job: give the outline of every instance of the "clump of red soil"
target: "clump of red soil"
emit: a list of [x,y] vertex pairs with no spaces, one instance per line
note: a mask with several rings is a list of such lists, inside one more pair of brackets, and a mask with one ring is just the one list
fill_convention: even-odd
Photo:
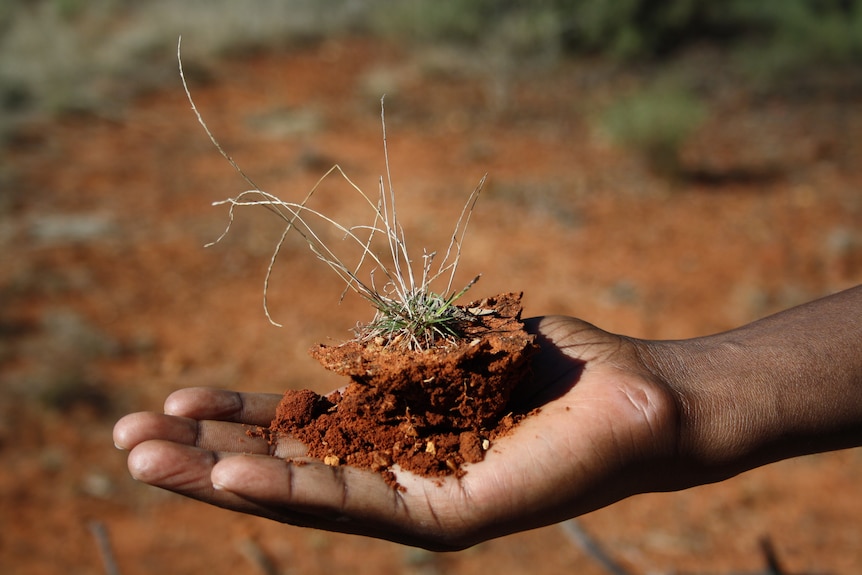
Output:
[[350,378],[350,383],[341,390],[324,397],[310,390],[290,390],[285,393],[270,429],[273,442],[281,435],[289,435],[308,445],[308,454],[332,465],[350,465],[379,471],[394,484],[394,476],[389,469],[394,463],[406,470],[426,476],[463,475],[463,464],[481,462],[493,436],[514,423],[507,407],[511,392],[526,376],[529,358],[536,348],[532,336],[524,331],[521,319],[521,294],[509,293],[461,306],[465,313],[478,308],[483,311],[463,329],[464,338],[457,343],[422,351],[408,350],[379,342],[350,341],[336,346],[320,345],[309,351],[325,368]]

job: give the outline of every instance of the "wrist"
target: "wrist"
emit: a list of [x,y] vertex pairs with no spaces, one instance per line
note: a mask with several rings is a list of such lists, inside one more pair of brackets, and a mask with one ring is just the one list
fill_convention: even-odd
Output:
[[677,341],[639,342],[642,361],[658,380],[667,385],[678,404],[679,418],[677,456],[706,480],[720,479],[760,465],[788,457],[862,445],[862,356],[858,353],[862,342],[862,325],[859,314],[862,292],[856,288],[764,319],[731,331],[705,337]]
[[670,388],[678,406],[679,416],[677,456],[695,467],[722,475],[731,475],[741,471],[740,467],[765,445],[782,434],[781,404],[771,383],[765,375],[752,368],[748,350],[743,345],[715,336],[678,341],[647,342],[645,354],[652,372]]

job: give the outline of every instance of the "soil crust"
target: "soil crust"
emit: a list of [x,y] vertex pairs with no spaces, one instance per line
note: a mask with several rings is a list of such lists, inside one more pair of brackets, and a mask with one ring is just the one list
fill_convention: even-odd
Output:
[[481,461],[493,438],[515,424],[508,401],[512,391],[526,376],[530,357],[536,349],[532,335],[525,332],[521,318],[521,294],[508,293],[458,307],[475,319],[464,329],[465,337],[458,342],[423,351],[406,350],[380,341],[362,342],[354,340],[335,346],[319,345],[309,351],[326,369],[351,378],[347,386],[324,397],[309,390],[290,390],[285,393],[269,431],[274,442],[282,435],[289,435],[307,444],[309,456],[318,458],[330,465],[348,465],[380,471],[394,485],[393,465],[424,476],[464,475],[464,464]]

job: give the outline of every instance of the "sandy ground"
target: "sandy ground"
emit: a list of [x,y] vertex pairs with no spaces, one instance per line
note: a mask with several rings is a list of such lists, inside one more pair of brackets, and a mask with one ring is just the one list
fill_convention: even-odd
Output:
[[[280,223],[265,210],[239,212],[231,234],[215,247],[203,248],[225,229],[227,209],[209,205],[249,188],[214,149],[193,116],[178,80],[175,87],[141,97],[123,114],[72,117],[26,129],[2,151],[12,169],[3,174],[0,269],[0,571],[6,573],[105,573],[93,528],[106,532],[121,573],[561,573],[599,574],[604,572],[558,525],[497,540],[454,554],[433,554],[378,541],[304,530],[209,507],[133,482],[111,440],[111,425],[125,412],[161,408],[162,399],[174,389],[203,384],[254,392],[308,387],[323,392],[340,384],[305,353],[315,342],[345,339],[356,322],[370,319],[371,310],[350,295],[338,306],[342,285],[297,242],[284,246],[270,282],[269,309],[283,329],[268,324],[261,305],[262,285]],[[686,163],[736,175],[719,181],[670,182],[651,173],[639,157],[611,144],[597,127],[596,111],[627,80],[591,64],[568,62],[495,82],[475,61],[446,60],[359,39],[316,44],[273,55],[257,55],[188,74],[199,108],[224,146],[261,188],[287,199],[300,199],[335,162],[363,189],[374,191],[384,170],[379,105],[385,91],[391,169],[403,224],[413,245],[443,250],[465,198],[486,172],[489,180],[474,215],[461,262],[462,282],[482,272],[474,297],[523,289],[526,316],[560,313],[579,316],[611,331],[644,338],[684,338],[723,330],[862,281],[862,110],[856,101],[730,99],[686,151]],[[633,573],[732,573],[763,569],[758,539],[769,535],[789,572],[854,573],[862,566],[862,452],[851,450],[781,462],[718,484],[677,493],[641,495],[581,518],[581,525]],[[339,217],[354,214],[344,182],[330,178],[318,194],[320,207]]]

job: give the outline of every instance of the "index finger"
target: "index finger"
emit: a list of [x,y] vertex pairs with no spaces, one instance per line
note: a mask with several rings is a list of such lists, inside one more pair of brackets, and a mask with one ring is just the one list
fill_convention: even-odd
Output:
[[199,420],[212,420],[233,422],[251,425],[268,426],[275,416],[277,406],[282,397],[280,394],[247,393],[204,387],[180,389],[165,399],[164,412],[169,415],[174,415]]

